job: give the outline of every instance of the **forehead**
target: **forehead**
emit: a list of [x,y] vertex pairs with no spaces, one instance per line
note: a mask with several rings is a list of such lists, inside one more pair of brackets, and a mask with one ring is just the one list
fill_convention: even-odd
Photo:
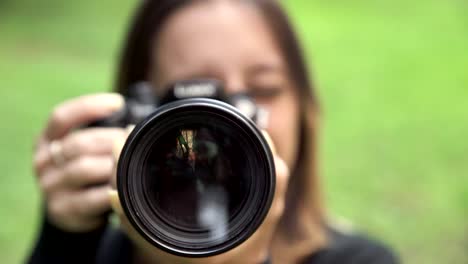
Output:
[[177,11],[168,18],[157,37],[153,47],[153,53],[152,64],[156,66],[157,75],[163,76],[162,78],[171,80],[178,78],[182,78],[186,75],[208,72],[216,73],[229,71],[231,69],[245,69],[256,63],[269,64],[273,66],[281,66],[282,62],[281,57],[270,28],[264,18],[256,8],[250,4],[239,1],[200,1]]

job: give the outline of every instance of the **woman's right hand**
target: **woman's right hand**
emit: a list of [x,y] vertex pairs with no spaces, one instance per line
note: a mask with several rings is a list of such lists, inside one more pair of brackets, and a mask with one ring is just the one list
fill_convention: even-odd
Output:
[[84,232],[91,231],[108,221],[104,216],[106,211],[110,210],[110,203],[108,194],[109,183],[114,175],[114,159],[112,155],[115,140],[121,141],[128,135],[123,128],[97,128],[77,129],[96,120],[110,115],[124,106],[123,97],[117,94],[106,93],[102,94],[84,96],[64,102],[56,107],[52,113],[44,131],[39,137],[34,154],[34,168],[46,207],[47,219],[55,226],[65,231],[72,232]]

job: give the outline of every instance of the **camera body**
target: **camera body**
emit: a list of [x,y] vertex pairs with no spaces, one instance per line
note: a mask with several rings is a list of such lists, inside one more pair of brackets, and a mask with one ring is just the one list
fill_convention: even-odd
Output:
[[136,124],[123,147],[117,167],[117,187],[123,210],[132,225],[148,242],[169,253],[186,257],[204,257],[220,254],[240,244],[250,237],[262,223],[268,212],[272,202],[275,188],[275,171],[272,153],[257,123],[265,118],[263,113],[247,95],[239,94],[227,97],[220,82],[213,80],[192,80],[177,82],[166,89],[166,94],[159,98],[155,96],[151,87],[145,83],[140,83],[131,88],[126,98],[126,105],[123,110],[105,119],[95,122],[92,126],[125,127],[130,124]]
[[213,79],[194,79],[175,82],[164,89],[166,91],[165,95],[160,98],[156,96],[154,89],[148,82],[140,82],[134,85],[129,89],[129,93],[125,97],[125,107],[120,111],[106,118],[94,122],[89,126],[102,127],[125,127],[132,124],[137,124],[142,121],[163,105],[181,100],[195,98],[208,98],[224,102],[233,106],[250,119],[260,128],[265,127],[268,120],[268,113],[263,109],[258,107],[251,98],[244,93],[239,93],[228,97],[225,93],[221,82]]

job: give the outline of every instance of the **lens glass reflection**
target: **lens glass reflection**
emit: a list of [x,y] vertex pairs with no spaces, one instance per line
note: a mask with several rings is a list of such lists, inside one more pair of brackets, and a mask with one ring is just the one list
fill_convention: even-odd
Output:
[[157,140],[155,141],[145,162],[144,178],[146,183],[144,190],[146,198],[151,206],[153,212],[169,226],[184,233],[205,233],[211,239],[221,239],[227,235],[230,222],[234,220],[246,202],[251,184],[251,171],[244,148],[233,131],[232,127],[207,121],[202,123],[188,125],[171,129]]

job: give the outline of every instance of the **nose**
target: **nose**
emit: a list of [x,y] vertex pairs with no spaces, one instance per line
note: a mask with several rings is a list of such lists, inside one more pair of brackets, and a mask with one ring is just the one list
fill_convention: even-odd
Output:
[[225,93],[228,95],[243,93],[247,92],[247,85],[245,79],[242,75],[243,74],[230,74],[224,81],[224,85]]

